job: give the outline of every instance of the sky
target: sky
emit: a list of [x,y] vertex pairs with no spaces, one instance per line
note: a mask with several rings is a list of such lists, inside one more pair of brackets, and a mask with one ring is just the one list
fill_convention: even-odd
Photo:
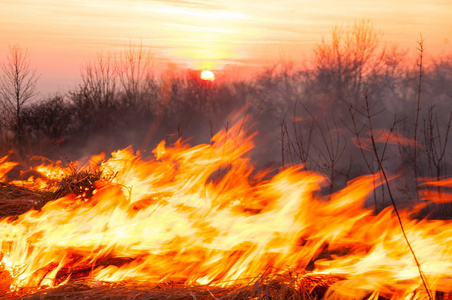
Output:
[[263,0],[45,0],[0,0],[0,62],[4,62],[10,45],[18,44],[29,52],[32,65],[40,75],[38,90],[43,94],[59,92],[63,93],[76,86],[83,65],[92,61],[99,55],[117,53],[130,44],[140,44],[151,50],[157,68],[163,68],[170,63],[193,69],[222,69],[232,67],[258,69],[277,62],[282,59],[300,62],[309,59],[316,44],[320,43],[323,36],[327,39],[334,26],[351,25],[358,20],[369,20],[382,35],[382,42],[395,43],[404,49],[415,49],[420,33],[425,39],[426,55],[435,56],[452,54],[452,0]]

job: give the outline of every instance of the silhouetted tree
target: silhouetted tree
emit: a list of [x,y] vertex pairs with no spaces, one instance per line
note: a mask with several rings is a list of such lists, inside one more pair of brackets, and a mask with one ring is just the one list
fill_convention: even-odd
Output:
[[73,134],[74,116],[74,105],[66,101],[62,95],[56,95],[29,105],[22,110],[22,122],[24,127],[24,131],[28,131],[30,137],[36,138],[38,140],[49,139],[53,141],[61,141],[67,138],[69,134]]
[[70,92],[70,98],[75,107],[75,111],[77,118],[80,122],[79,126],[82,131],[91,131],[100,127],[105,127],[111,125],[110,120],[114,119],[112,112],[116,106],[119,90],[117,86],[118,78],[114,61],[109,53],[107,56],[99,55],[96,61],[86,64],[82,70],[81,78],[83,79],[75,91]]
[[333,29],[330,42],[322,41],[315,50],[315,78],[321,91],[334,93],[335,100],[345,101],[351,104],[355,104],[361,97],[361,93],[369,78],[381,64],[383,62],[384,50],[379,51],[379,45],[380,35],[374,28],[370,22],[364,21],[357,21],[352,28],[336,27]]
[[118,60],[116,62],[116,68],[119,79],[119,81],[125,95],[125,101],[128,105],[135,104],[141,99],[146,98],[146,95],[152,95],[156,92],[156,88],[153,71],[153,62],[151,53],[149,49],[145,49],[142,45],[135,45],[131,44],[123,50],[120,55]]
[[36,84],[39,77],[37,74],[35,69],[32,69],[27,51],[22,49],[19,45],[13,45],[9,47],[9,52],[5,62],[1,64],[0,85],[0,95],[3,106],[9,116],[13,119],[16,137],[19,147],[23,137],[23,130],[21,120],[21,110],[26,103],[36,95]]

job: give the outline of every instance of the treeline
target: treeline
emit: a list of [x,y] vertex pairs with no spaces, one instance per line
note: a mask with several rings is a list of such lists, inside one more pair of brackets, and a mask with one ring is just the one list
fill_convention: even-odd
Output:
[[[196,71],[169,70],[158,78],[154,75],[151,54],[145,47],[130,45],[118,56],[101,56],[95,61],[84,66],[79,85],[66,93],[31,103],[28,99],[9,99],[4,92],[0,133],[3,153],[12,149],[25,155],[40,155],[53,156],[61,153],[74,157],[112,150],[133,144],[136,149],[149,149],[162,139],[193,138],[191,143],[206,142],[217,130],[228,127],[228,115],[243,107],[247,107],[247,116],[254,125],[253,129],[259,132],[253,152],[260,166],[284,167],[288,165],[303,163],[306,169],[321,172],[328,178],[325,192],[331,193],[344,186],[345,182],[362,174],[375,173],[384,168],[392,174],[400,174],[396,187],[399,197],[405,200],[419,199],[419,178],[441,178],[450,177],[452,153],[450,130],[452,123],[452,58],[437,58],[426,63],[424,45],[421,36],[416,47],[416,56],[407,55],[408,51],[384,44],[378,31],[367,21],[360,21],[349,27],[335,27],[330,37],[316,47],[313,60],[307,68],[288,62],[279,63],[244,81],[220,80],[213,82],[200,80]],[[380,210],[388,204],[387,191],[383,186],[374,195],[375,209]],[[3,73],[11,64],[11,57],[3,67]],[[4,90],[9,88],[3,83],[0,88]],[[439,193],[448,188],[436,188]]]
[[[81,84],[64,94],[59,94],[37,101],[31,102],[31,96],[23,97],[20,92],[16,98],[15,90],[28,89],[33,96],[37,78],[34,71],[32,76],[25,51],[15,46],[11,47],[7,63],[2,65],[4,70],[15,69],[17,65],[22,63],[14,59],[19,51],[28,67],[23,76],[31,76],[33,81],[26,86],[14,86],[10,88],[9,83],[19,81],[15,76],[5,72],[3,90],[8,91],[3,98],[2,113],[0,132],[2,141],[2,149],[4,153],[13,149],[25,156],[42,155],[53,155],[67,150],[76,156],[90,151],[89,146],[108,144],[112,147],[124,147],[130,144],[140,147],[142,142],[149,137],[151,126],[159,130],[154,131],[153,139],[166,137],[170,134],[181,136],[194,133],[196,128],[213,125],[214,120],[218,125],[233,110],[246,104],[235,95],[229,83],[210,82],[201,80],[197,71],[185,71],[169,70],[159,78],[154,76],[151,53],[142,46],[130,45],[117,57],[109,56],[99,56],[96,60],[85,65],[81,75]],[[205,131],[213,132],[214,128],[209,128]]]

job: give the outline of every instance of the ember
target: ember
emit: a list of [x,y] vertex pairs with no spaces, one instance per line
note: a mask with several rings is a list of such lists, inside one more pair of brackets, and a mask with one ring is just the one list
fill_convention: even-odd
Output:
[[[0,271],[0,287],[9,287],[11,293],[53,288],[37,294],[60,295],[64,288],[73,287],[71,291],[91,289],[94,294],[108,283],[118,289],[126,282],[134,285],[146,283],[154,296],[168,291],[161,286],[176,285],[175,291],[196,299],[219,298],[234,293],[247,292],[235,297],[251,299],[265,297],[304,299],[326,298],[331,299],[429,299],[427,292],[397,219],[390,207],[375,215],[363,205],[368,194],[383,181],[378,173],[354,179],[342,190],[324,198],[319,193],[325,179],[319,174],[302,170],[302,166],[294,166],[283,170],[271,178],[264,172],[256,172],[246,154],[253,146],[252,137],[241,130],[243,126],[240,122],[231,129],[220,132],[212,138],[212,144],[189,147],[180,141],[169,148],[162,141],[149,158],[128,148],[112,153],[111,158],[99,164],[98,156],[90,169],[98,174],[89,194],[73,192],[48,203],[39,211],[31,210],[17,217],[3,219],[0,223],[1,258]],[[452,289],[452,253],[449,246],[452,241],[452,227],[450,221],[413,220],[408,210],[400,214],[408,238],[420,264],[430,291],[440,299],[448,298]],[[71,171],[56,164],[54,172],[49,172],[53,166],[47,165],[36,170],[43,176],[43,180],[30,179],[16,184],[39,190],[47,188],[56,175],[67,176]],[[3,158],[0,167],[2,179],[14,165]]]

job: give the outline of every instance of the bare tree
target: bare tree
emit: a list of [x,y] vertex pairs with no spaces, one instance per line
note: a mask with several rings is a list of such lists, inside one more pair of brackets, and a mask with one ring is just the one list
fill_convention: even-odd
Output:
[[39,77],[37,74],[35,69],[32,69],[27,51],[23,49],[18,45],[13,45],[9,47],[9,52],[5,62],[0,65],[1,72],[0,77],[0,94],[2,106],[10,117],[14,119],[16,137],[16,141],[20,143],[22,136],[21,111],[24,105],[32,98],[36,95],[36,85]]
[[365,85],[371,75],[380,67],[385,55],[385,49],[379,46],[381,34],[377,31],[369,21],[363,20],[356,21],[353,27],[335,27],[332,32],[331,41],[327,43],[324,39],[315,49],[315,57],[316,69],[315,76],[319,82],[323,84],[321,88],[325,90],[330,90],[335,94],[336,98],[354,105],[359,99]]
[[83,67],[81,77],[81,83],[75,92],[71,92],[72,99],[79,108],[84,110],[83,113],[88,114],[100,109],[107,109],[113,105],[118,92],[117,83],[117,74],[111,54],[104,55],[99,55],[96,61],[88,63]]
[[119,58],[116,63],[116,68],[120,83],[125,93],[126,99],[130,104],[136,102],[138,97],[142,96],[145,94],[152,94],[154,90],[153,61],[150,50],[145,48],[142,44],[138,45],[131,44],[122,51]]

